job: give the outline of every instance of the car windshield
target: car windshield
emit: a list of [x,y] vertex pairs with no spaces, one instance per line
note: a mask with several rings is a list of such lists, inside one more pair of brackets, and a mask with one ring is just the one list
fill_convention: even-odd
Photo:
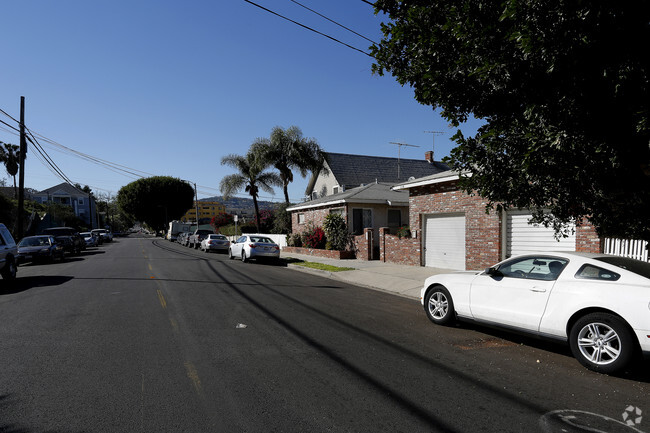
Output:
[[270,239],[265,237],[251,237],[251,241],[253,242],[262,243],[272,243],[274,242]]
[[49,245],[49,243],[48,238],[44,237],[32,237],[28,238],[25,238],[20,241],[18,245],[19,246],[25,247],[38,246],[45,246]]
[[642,261],[624,257],[610,257],[599,257],[595,259],[618,267],[634,273],[643,277],[650,279],[650,263]]

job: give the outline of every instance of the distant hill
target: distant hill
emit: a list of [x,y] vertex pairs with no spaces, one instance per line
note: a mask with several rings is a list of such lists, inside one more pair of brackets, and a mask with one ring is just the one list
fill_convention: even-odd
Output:
[[[227,211],[236,210],[248,210],[252,213],[254,210],[254,204],[252,199],[248,198],[236,197],[232,197],[225,201],[222,196],[214,196],[207,198],[199,199],[199,201],[216,201],[221,203],[226,206]],[[258,201],[258,205],[260,210],[264,210],[266,209],[271,210],[275,208],[276,203],[267,201]]]

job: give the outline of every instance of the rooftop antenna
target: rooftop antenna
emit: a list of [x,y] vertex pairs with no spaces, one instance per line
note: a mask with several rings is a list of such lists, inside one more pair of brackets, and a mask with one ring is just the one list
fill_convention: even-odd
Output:
[[407,143],[395,142],[390,142],[388,143],[398,145],[398,161],[397,168],[398,168],[397,175],[397,180],[400,180],[400,158],[401,148],[402,146],[415,147],[419,147],[421,146],[406,144]]
[[[433,138],[432,145],[432,151],[435,152],[435,135],[438,134],[440,134],[441,135],[445,133],[441,131],[422,131],[425,133],[431,133]],[[433,154],[432,156],[432,163],[433,161]]]

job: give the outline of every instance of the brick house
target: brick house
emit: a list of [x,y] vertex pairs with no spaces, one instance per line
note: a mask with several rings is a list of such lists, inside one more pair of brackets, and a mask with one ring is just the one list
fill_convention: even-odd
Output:
[[500,213],[496,211],[485,212],[486,200],[476,195],[469,195],[458,189],[458,173],[451,170],[425,177],[411,180],[394,186],[392,190],[409,192],[409,220],[413,239],[398,239],[387,230],[380,230],[379,240],[382,260],[414,265],[453,269],[482,269],[516,254],[544,251],[567,251],[602,252],[602,243],[593,226],[586,222],[575,228],[575,235],[556,240],[552,228],[529,224],[530,215],[527,211],[511,210]]
[[305,193],[308,201],[343,192],[348,189],[375,183],[385,183],[396,184],[411,178],[418,178],[449,170],[448,165],[433,160],[433,150],[425,153],[425,158],[420,160],[412,159],[382,157],[336,153],[326,153],[323,169],[311,177]]
[[408,193],[404,191],[393,191],[390,183],[374,183],[362,186],[288,207],[287,211],[292,215],[292,233],[302,233],[311,226],[322,226],[326,216],[332,213],[338,213],[345,219],[350,232],[357,235],[363,234],[365,229],[373,230],[377,234],[380,227],[389,227],[394,230],[408,223],[409,211],[409,204]]

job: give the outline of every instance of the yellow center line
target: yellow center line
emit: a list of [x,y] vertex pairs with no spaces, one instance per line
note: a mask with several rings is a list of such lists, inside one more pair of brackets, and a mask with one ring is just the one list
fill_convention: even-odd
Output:
[[167,308],[167,304],[165,299],[161,291],[162,290],[157,290],[157,294],[160,302],[163,309],[165,309]]
[[202,389],[201,382],[199,378],[198,373],[194,365],[191,362],[187,361],[184,364],[187,374],[188,378],[191,380],[197,394],[202,395]]

